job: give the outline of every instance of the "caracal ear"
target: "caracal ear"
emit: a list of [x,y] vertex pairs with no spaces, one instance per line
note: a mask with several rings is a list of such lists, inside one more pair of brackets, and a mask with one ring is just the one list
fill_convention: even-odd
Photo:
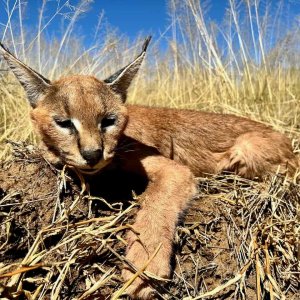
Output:
[[125,67],[121,69],[112,75],[108,78],[103,81],[108,84],[112,89],[114,91],[120,95],[124,103],[126,100],[127,94],[127,90],[130,85],[130,84],[134,77],[137,73],[143,60],[145,56],[146,51],[152,37],[148,36],[145,40],[145,41],[142,47],[142,52],[138,55],[136,59]]
[[5,60],[8,64],[10,68],[21,84],[25,90],[27,94],[28,99],[32,107],[36,107],[37,102],[40,97],[46,93],[46,91],[50,86],[51,82],[47,79],[23,63],[14,56],[9,50],[4,47],[2,43],[0,43],[0,53]]

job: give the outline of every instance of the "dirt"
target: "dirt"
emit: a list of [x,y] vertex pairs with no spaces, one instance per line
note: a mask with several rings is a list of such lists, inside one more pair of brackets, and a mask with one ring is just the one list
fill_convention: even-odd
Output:
[[[122,241],[125,231],[122,227],[133,222],[137,207],[133,191],[138,194],[143,190],[145,183],[131,176],[117,173],[113,170],[96,178],[85,178],[84,183],[73,170],[60,171],[53,168],[41,157],[38,151],[30,146],[15,145],[13,160],[2,164],[0,171],[0,277],[0,293],[3,299],[71,299],[78,299],[95,284],[101,283],[99,288],[81,299],[110,299],[114,292],[123,286],[120,274],[125,247]],[[254,184],[256,193],[260,189],[255,182],[240,181],[221,177],[219,179],[199,181],[199,197],[192,201],[184,220],[179,226],[175,238],[175,255],[173,259],[174,273],[171,282],[164,286],[159,282],[153,282],[159,293],[158,299],[182,299],[189,296],[194,297],[202,293],[210,291],[234,278],[243,268],[249,259],[247,252],[250,242],[242,239],[242,233],[249,224],[245,223],[239,202],[247,197]],[[245,273],[245,280],[237,282],[215,294],[213,299],[255,299],[257,291],[255,278],[255,269],[253,265]],[[296,299],[297,295],[292,291],[285,293],[288,299]],[[264,291],[262,299],[268,299],[270,292]],[[35,266],[31,270],[23,269],[29,266]],[[116,221],[109,223],[116,217]],[[127,213],[121,214],[127,209]]]

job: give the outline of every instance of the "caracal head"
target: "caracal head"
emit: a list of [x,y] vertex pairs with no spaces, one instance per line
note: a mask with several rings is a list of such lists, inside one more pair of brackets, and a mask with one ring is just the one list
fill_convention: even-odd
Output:
[[128,87],[136,74],[144,58],[146,50],[151,38],[149,36],[145,41],[141,54],[131,63],[103,81],[91,76],[78,75],[66,77],[52,82],[21,62],[14,56],[0,43],[0,52],[19,81],[26,91],[28,100],[32,107],[31,116],[34,125],[42,140],[42,144],[45,149],[45,157],[53,164],[67,164],[78,168],[88,173],[96,172],[108,164],[114,156],[119,139],[125,128],[128,117],[125,103]]

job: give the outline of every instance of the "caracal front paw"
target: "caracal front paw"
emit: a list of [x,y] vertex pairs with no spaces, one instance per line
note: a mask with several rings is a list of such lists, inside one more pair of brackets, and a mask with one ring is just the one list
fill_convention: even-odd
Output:
[[[166,244],[162,243],[158,251],[148,265],[147,264],[150,258],[160,245],[158,238],[154,243],[149,243],[149,239],[141,239],[148,242],[143,244],[141,240],[136,240],[132,242],[132,239],[129,239],[129,246],[128,244],[126,259],[128,260],[139,270],[143,268],[147,265],[146,270],[147,271],[160,278],[169,278],[171,271],[170,262],[171,250],[171,245],[165,245],[170,242],[166,240]],[[155,288],[151,287],[148,281],[137,277],[126,290],[126,293],[134,299],[153,299],[155,292]],[[126,266],[122,273],[122,277],[126,283],[135,273]]]

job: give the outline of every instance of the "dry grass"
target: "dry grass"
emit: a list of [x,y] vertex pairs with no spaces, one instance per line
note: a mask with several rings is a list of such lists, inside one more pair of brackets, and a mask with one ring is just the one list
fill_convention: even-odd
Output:
[[[298,48],[299,30],[297,26],[287,26],[284,16],[286,1],[279,1],[276,8],[259,1],[230,1],[222,27],[208,22],[203,7],[195,0],[169,0],[170,26],[167,33],[154,41],[141,71],[130,90],[129,102],[134,103],[235,113],[263,121],[294,138],[295,151],[299,152],[298,144],[300,113],[299,109],[300,91],[299,52]],[[70,171],[58,173],[44,162],[34,150],[17,146],[13,160],[4,164],[0,172],[0,275],[0,295],[12,299],[74,299],[109,298],[123,286],[120,276],[121,265],[125,263],[123,231],[127,229],[138,206],[137,199],[128,203],[110,203],[88,192],[88,186],[70,178]],[[297,299],[299,272],[299,186],[278,176],[262,184],[230,176],[199,180],[200,198],[195,200],[184,224],[178,228],[176,239],[177,248],[175,272],[171,282],[164,289],[158,280],[145,273],[164,299],[199,299],[210,296],[222,299]],[[66,17],[66,25],[61,39],[50,43],[44,34],[48,24],[42,21],[48,3],[44,1],[37,30],[30,33],[23,26],[22,1],[17,0],[14,6],[7,0],[7,15],[12,17],[0,28],[1,40],[24,61],[51,79],[74,73],[93,74],[103,79],[131,60],[140,49],[141,37],[130,43],[126,37],[104,30],[100,17],[94,40],[88,49],[84,48],[74,29],[79,16],[88,9],[88,2],[83,0],[75,10],[68,6],[68,1],[60,2],[57,11],[48,20]],[[30,110],[21,88],[3,62],[0,67],[0,160],[10,157],[11,148],[5,140],[24,141],[31,144],[37,142],[28,117]],[[165,53],[159,49],[162,41],[168,45]]]
[[[80,175],[76,176],[71,170],[58,171],[49,166],[32,147],[25,147],[19,144],[13,144],[15,156],[13,160],[4,164],[0,172],[2,195],[0,202],[0,254],[2,258],[0,264],[0,291],[5,299],[109,299],[122,294],[127,284],[121,281],[120,270],[124,263],[136,270],[124,257],[126,242],[123,238],[125,230],[130,230],[133,217],[139,205],[138,198],[133,197],[129,202],[119,201],[108,203],[97,194],[91,181],[88,185]],[[201,299],[210,296],[217,299],[295,299],[299,298],[298,281],[300,268],[299,261],[299,210],[300,190],[298,185],[279,176],[274,176],[270,181],[263,183],[246,180],[231,175],[199,179],[199,198],[192,202],[185,223],[178,227],[175,240],[176,248],[176,268],[172,279],[164,288],[159,280],[146,272],[138,271],[142,276],[148,278],[151,284],[157,291],[160,299]],[[96,179],[98,188],[100,182],[106,185],[103,177]]]

